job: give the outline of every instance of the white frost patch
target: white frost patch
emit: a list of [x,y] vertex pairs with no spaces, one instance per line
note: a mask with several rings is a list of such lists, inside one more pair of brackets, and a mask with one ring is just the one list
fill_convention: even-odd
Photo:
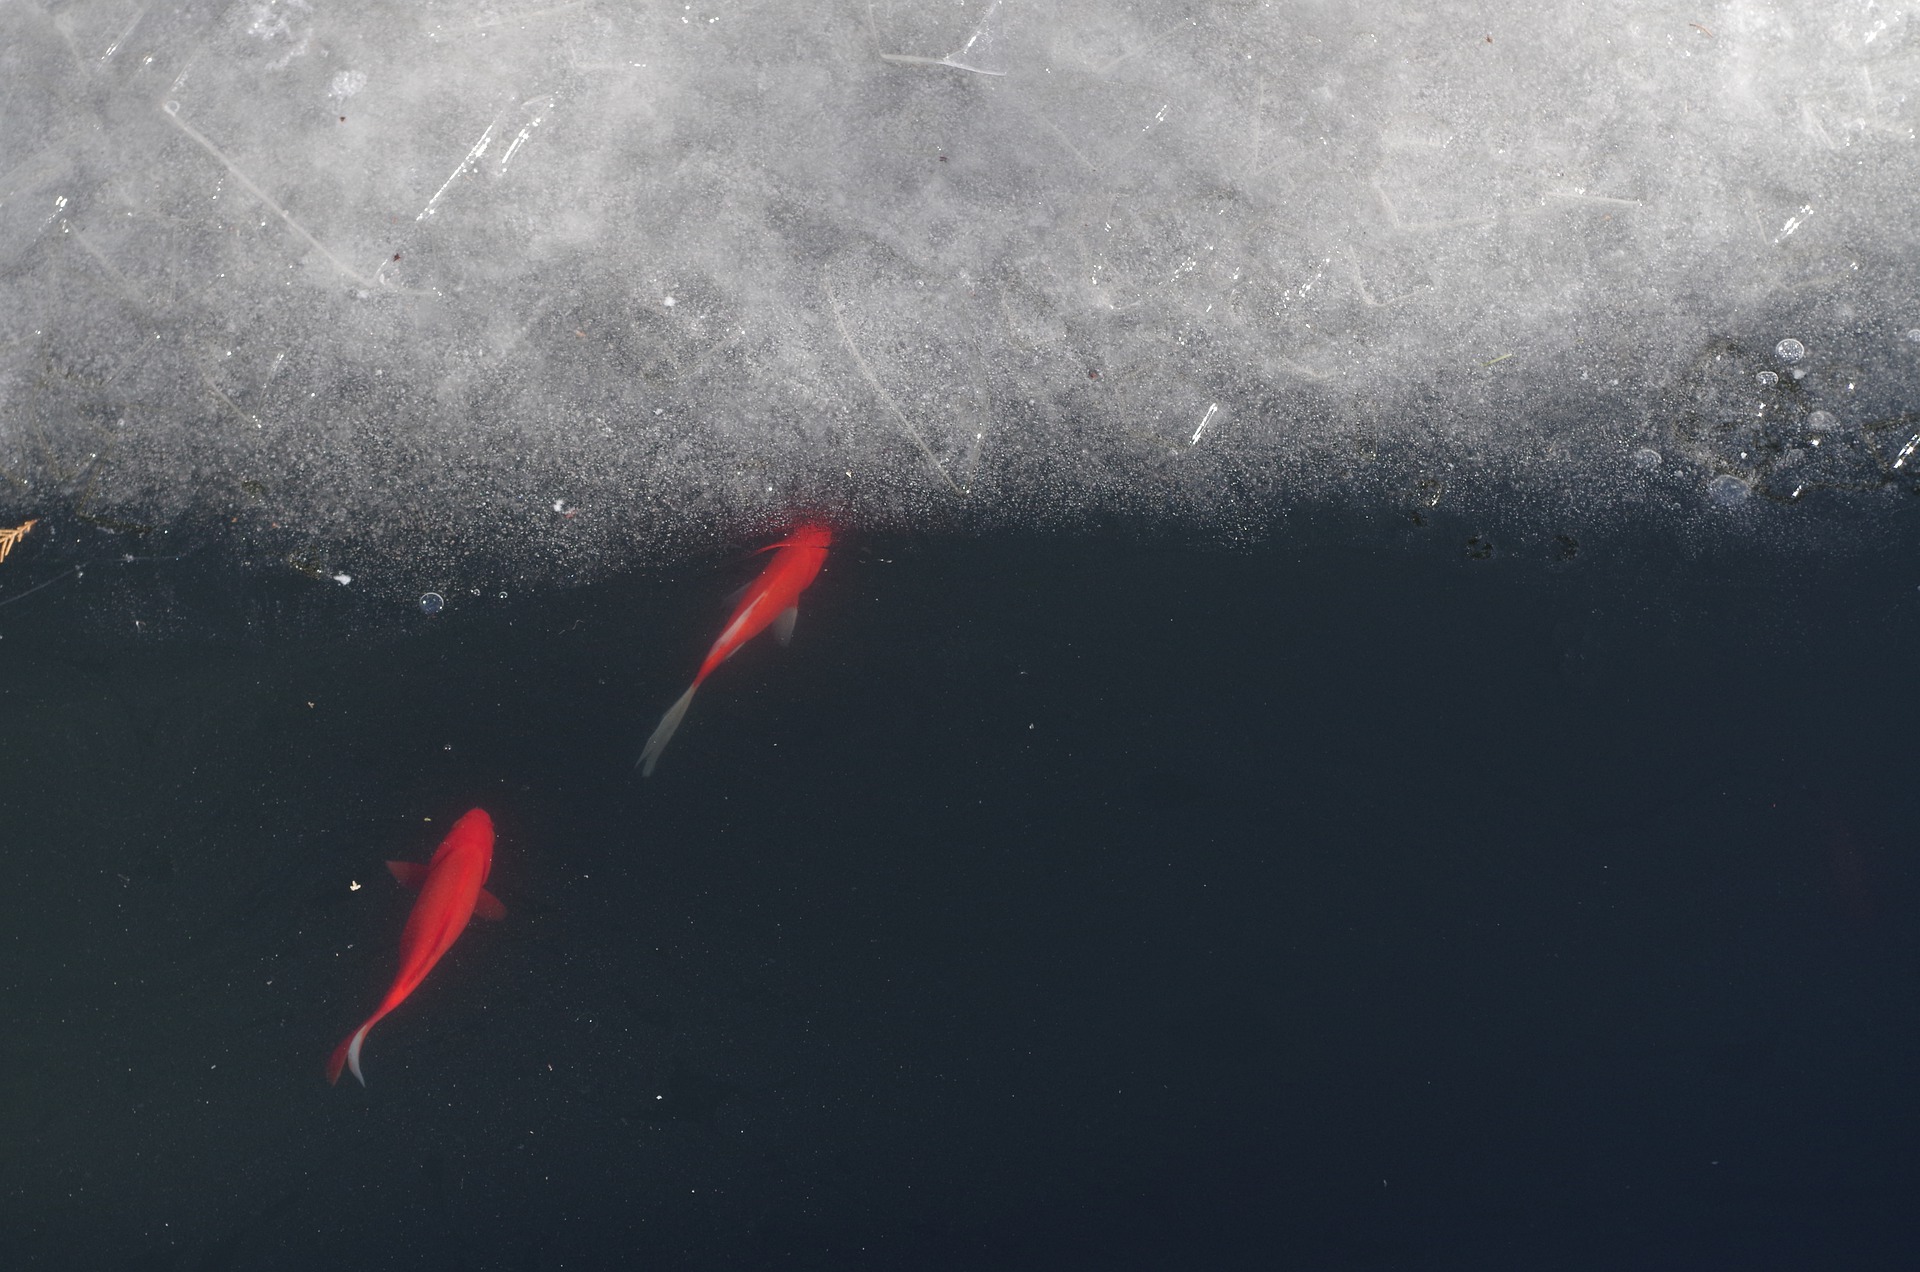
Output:
[[328,96],[335,101],[342,101],[355,95],[364,89],[368,81],[366,73],[355,70],[344,70],[335,74],[329,82]]
[[247,33],[267,43],[283,41],[290,46],[286,54],[268,65],[269,70],[283,70],[292,60],[307,53],[311,37],[311,27],[304,24],[304,16],[313,12],[307,0],[265,0],[250,6]]

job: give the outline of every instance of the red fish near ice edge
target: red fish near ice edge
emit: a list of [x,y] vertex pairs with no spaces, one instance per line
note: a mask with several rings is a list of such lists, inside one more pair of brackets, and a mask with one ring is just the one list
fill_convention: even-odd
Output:
[[685,693],[670,707],[649,739],[637,764],[644,776],[650,776],[660,756],[684,718],[696,692],[708,675],[760,632],[771,627],[782,645],[790,640],[797,615],[798,598],[820,572],[833,537],[829,527],[809,522],[794,529],[784,540],[760,551],[773,553],[771,561],[746,590]]
[[412,993],[464,930],[473,915],[495,920],[505,918],[504,906],[483,887],[490,872],[495,837],[492,821],[485,811],[475,807],[456,822],[428,863],[388,861],[388,869],[402,885],[420,889],[401,939],[400,971],[378,1009],[331,1054],[326,1070],[328,1082],[336,1084],[344,1064],[364,1086],[359,1056],[368,1031]]

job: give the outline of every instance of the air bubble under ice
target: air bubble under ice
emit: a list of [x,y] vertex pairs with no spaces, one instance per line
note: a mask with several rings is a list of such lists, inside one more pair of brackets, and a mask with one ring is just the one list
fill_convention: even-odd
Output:
[[1745,502],[1751,494],[1751,488],[1748,483],[1733,475],[1723,474],[1712,479],[1707,486],[1707,493],[1712,502],[1722,507],[1735,507]]
[[[1448,505],[1568,519],[1687,517],[1719,500],[1714,474],[1739,451],[1763,363],[1797,362],[1794,411],[1841,406],[1865,440],[1827,485],[1866,497],[1911,478],[1890,468],[1893,423],[1916,404],[1910,280],[1920,272],[1910,194],[1920,116],[1920,27],[1903,11],[1864,22],[1855,4],[1718,5],[1709,22],[1656,1],[1316,4],[839,2],[702,11],[644,0],[409,6],[264,0],[182,7],[95,0],[0,9],[0,473],[0,514],[72,508],[122,525],[204,524],[271,549],[349,562],[365,587],[408,599],[486,556],[532,583],[588,578],[808,510],[854,523],[1055,526],[1115,515],[1241,530],[1305,502],[1387,506],[1442,470]],[[1645,473],[1607,457],[1664,454],[1673,500],[1650,510]]]

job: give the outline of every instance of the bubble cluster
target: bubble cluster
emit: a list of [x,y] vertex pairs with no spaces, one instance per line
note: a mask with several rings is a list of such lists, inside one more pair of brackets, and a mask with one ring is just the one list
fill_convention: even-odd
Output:
[[1712,479],[1707,486],[1707,494],[1714,504],[1724,508],[1735,507],[1746,502],[1751,493],[1750,484],[1731,474],[1722,474]]

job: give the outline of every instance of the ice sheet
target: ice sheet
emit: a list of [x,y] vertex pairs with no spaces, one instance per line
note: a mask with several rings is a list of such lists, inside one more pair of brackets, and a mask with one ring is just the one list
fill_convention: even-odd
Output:
[[516,3],[81,0],[0,10],[0,510],[154,527],[207,524],[409,595],[481,558],[549,583],[655,562],[804,507],[852,522],[1036,526],[1118,515],[1210,528],[1255,528],[1300,502],[1497,507],[1513,517],[1691,522],[1789,505],[1811,525],[1827,502],[1906,498],[1920,426],[1920,260],[1914,227],[1920,38],[1913,5],[1878,3],[1228,3]]

